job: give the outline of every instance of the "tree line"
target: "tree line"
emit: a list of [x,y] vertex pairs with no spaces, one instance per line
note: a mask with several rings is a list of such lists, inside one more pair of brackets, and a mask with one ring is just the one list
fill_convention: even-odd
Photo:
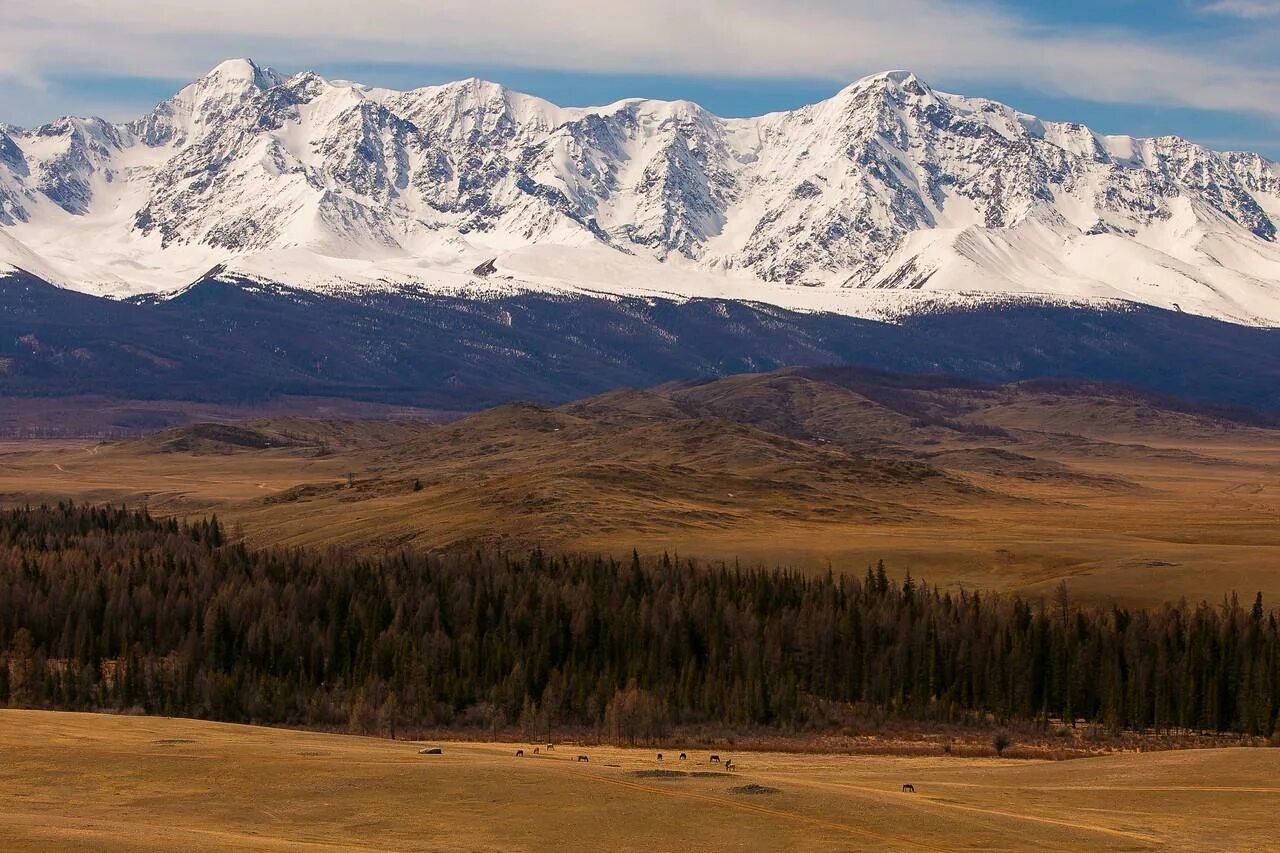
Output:
[[938,588],[888,577],[883,564],[857,576],[702,565],[686,560],[482,552],[439,555],[409,552],[368,559],[335,550],[252,549],[228,540],[217,518],[187,524],[121,508],[62,505],[0,512],[0,704],[67,709],[114,709],[221,720],[389,731],[406,728],[522,725],[532,734],[558,726],[596,726],[627,740],[658,736],[673,726],[769,727],[794,731],[830,726],[850,706],[901,719],[951,722],[1081,720],[1118,729],[1186,729],[1268,735],[1276,730],[1280,698],[1280,628],[1259,594],[1248,607],[1232,596],[1219,603],[1139,609],[1075,606],[1063,588],[1050,601]]

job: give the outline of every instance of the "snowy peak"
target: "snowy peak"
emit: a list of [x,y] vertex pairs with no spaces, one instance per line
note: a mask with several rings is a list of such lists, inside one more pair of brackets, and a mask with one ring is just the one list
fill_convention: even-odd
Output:
[[567,108],[475,78],[402,92],[323,78],[309,70],[287,77],[245,58],[224,62],[133,123],[67,118],[27,131],[0,125],[0,262],[41,269],[64,285],[113,294],[172,290],[217,263],[256,277],[315,287],[457,286],[490,257],[520,287],[727,295],[855,313],[890,304],[908,307],[923,298],[1130,300],[1252,323],[1280,324],[1280,168],[1256,154],[1215,152],[1177,137],[1103,136],[1080,124],[1045,121],[994,101],[939,92],[910,71],[889,71],[859,79],[823,102],[751,119],[722,119],[692,102],[631,99],[596,108]]
[[286,80],[271,68],[260,66],[251,59],[234,59],[225,61],[197,80],[180,90],[171,100],[189,105],[193,113],[199,113],[218,102],[240,102],[249,97],[283,84]]
[[260,90],[264,90],[281,83],[284,78],[268,67],[261,67],[250,58],[239,58],[225,61],[216,66],[198,82],[207,87],[217,85],[228,87],[240,85],[251,86]]
[[855,81],[840,91],[833,99],[838,101],[872,93],[876,93],[889,100],[901,104],[911,101],[929,103],[937,100],[934,92],[928,84],[913,73],[905,70],[891,70],[868,76]]
[[247,94],[263,92],[285,82],[283,77],[270,68],[260,66],[251,59],[244,58],[224,61],[203,76],[182,88],[170,101],[188,104],[196,113],[205,105],[224,100],[242,100]]
[[131,124],[128,128],[144,143],[151,146],[184,145],[202,136],[223,122],[234,118],[238,111],[253,103],[266,91],[284,83],[284,79],[271,69],[261,67],[249,59],[235,59],[221,63],[204,76],[185,87],[146,116]]

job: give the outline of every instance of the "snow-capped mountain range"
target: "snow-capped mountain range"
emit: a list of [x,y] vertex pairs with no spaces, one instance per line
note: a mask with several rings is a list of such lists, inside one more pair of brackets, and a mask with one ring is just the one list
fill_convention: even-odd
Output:
[[1043,121],[996,102],[938,92],[911,73],[894,71],[863,78],[822,103],[754,118],[726,120],[688,101],[627,100],[596,108],[565,108],[476,79],[400,92],[301,73],[287,78],[248,60],[229,60],[132,123],[68,117],[31,130],[0,124],[0,262],[72,289],[112,296],[176,292],[214,267],[229,275],[319,290],[420,288],[455,293],[533,290],[742,299],[856,315],[908,312],[915,306],[1014,299],[1136,302],[1248,324],[1280,326],[1280,166],[1256,154],[1215,152],[1183,139],[1104,136],[1078,124]]

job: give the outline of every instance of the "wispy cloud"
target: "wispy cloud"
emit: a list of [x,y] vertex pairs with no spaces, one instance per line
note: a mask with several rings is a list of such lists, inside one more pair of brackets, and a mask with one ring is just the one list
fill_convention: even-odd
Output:
[[1205,5],[1203,11],[1210,13],[1253,19],[1272,17],[1280,17],[1280,0],[1215,0]]
[[[874,70],[902,66],[947,83],[998,81],[1099,102],[1164,104],[1280,116],[1280,66],[1237,58],[1260,55],[1260,45],[1219,44],[1203,39],[1156,39],[1118,28],[1047,28],[1000,5],[952,0],[813,0],[802,5],[784,0],[654,0],[361,0],[194,0],[160,3],[150,0],[3,0],[6,10],[0,25],[0,75],[29,85],[52,74],[99,74],[191,78],[229,55],[253,55],[292,70],[326,62],[389,62],[462,65],[468,62],[589,72],[644,73],[849,80]],[[1280,8],[1276,0],[1216,0],[1209,7],[1220,13],[1264,15]]]

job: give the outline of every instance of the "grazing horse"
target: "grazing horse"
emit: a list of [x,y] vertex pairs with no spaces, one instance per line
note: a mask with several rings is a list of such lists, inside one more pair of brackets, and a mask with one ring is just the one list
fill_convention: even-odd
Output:
[[907,783],[902,786],[902,791],[905,793],[916,793],[916,790],[913,784]]
[[720,763],[720,757],[714,754],[710,756],[710,763]]
[[735,770],[735,766],[731,758],[724,762],[724,767],[727,771],[731,771]]
[[539,748],[537,747],[535,747],[533,751],[533,754],[539,754]]
[[554,746],[552,743],[548,743],[546,746],[547,751],[554,751]]
[[658,753],[656,759],[658,761],[662,761],[663,757],[662,753]]
[[589,762],[589,757],[586,755],[577,755],[577,762]]
[[522,749],[517,749],[515,753],[516,757],[524,757],[524,750]]
[[684,752],[680,752],[682,753],[679,753],[679,759],[677,760],[684,761],[688,758]]

